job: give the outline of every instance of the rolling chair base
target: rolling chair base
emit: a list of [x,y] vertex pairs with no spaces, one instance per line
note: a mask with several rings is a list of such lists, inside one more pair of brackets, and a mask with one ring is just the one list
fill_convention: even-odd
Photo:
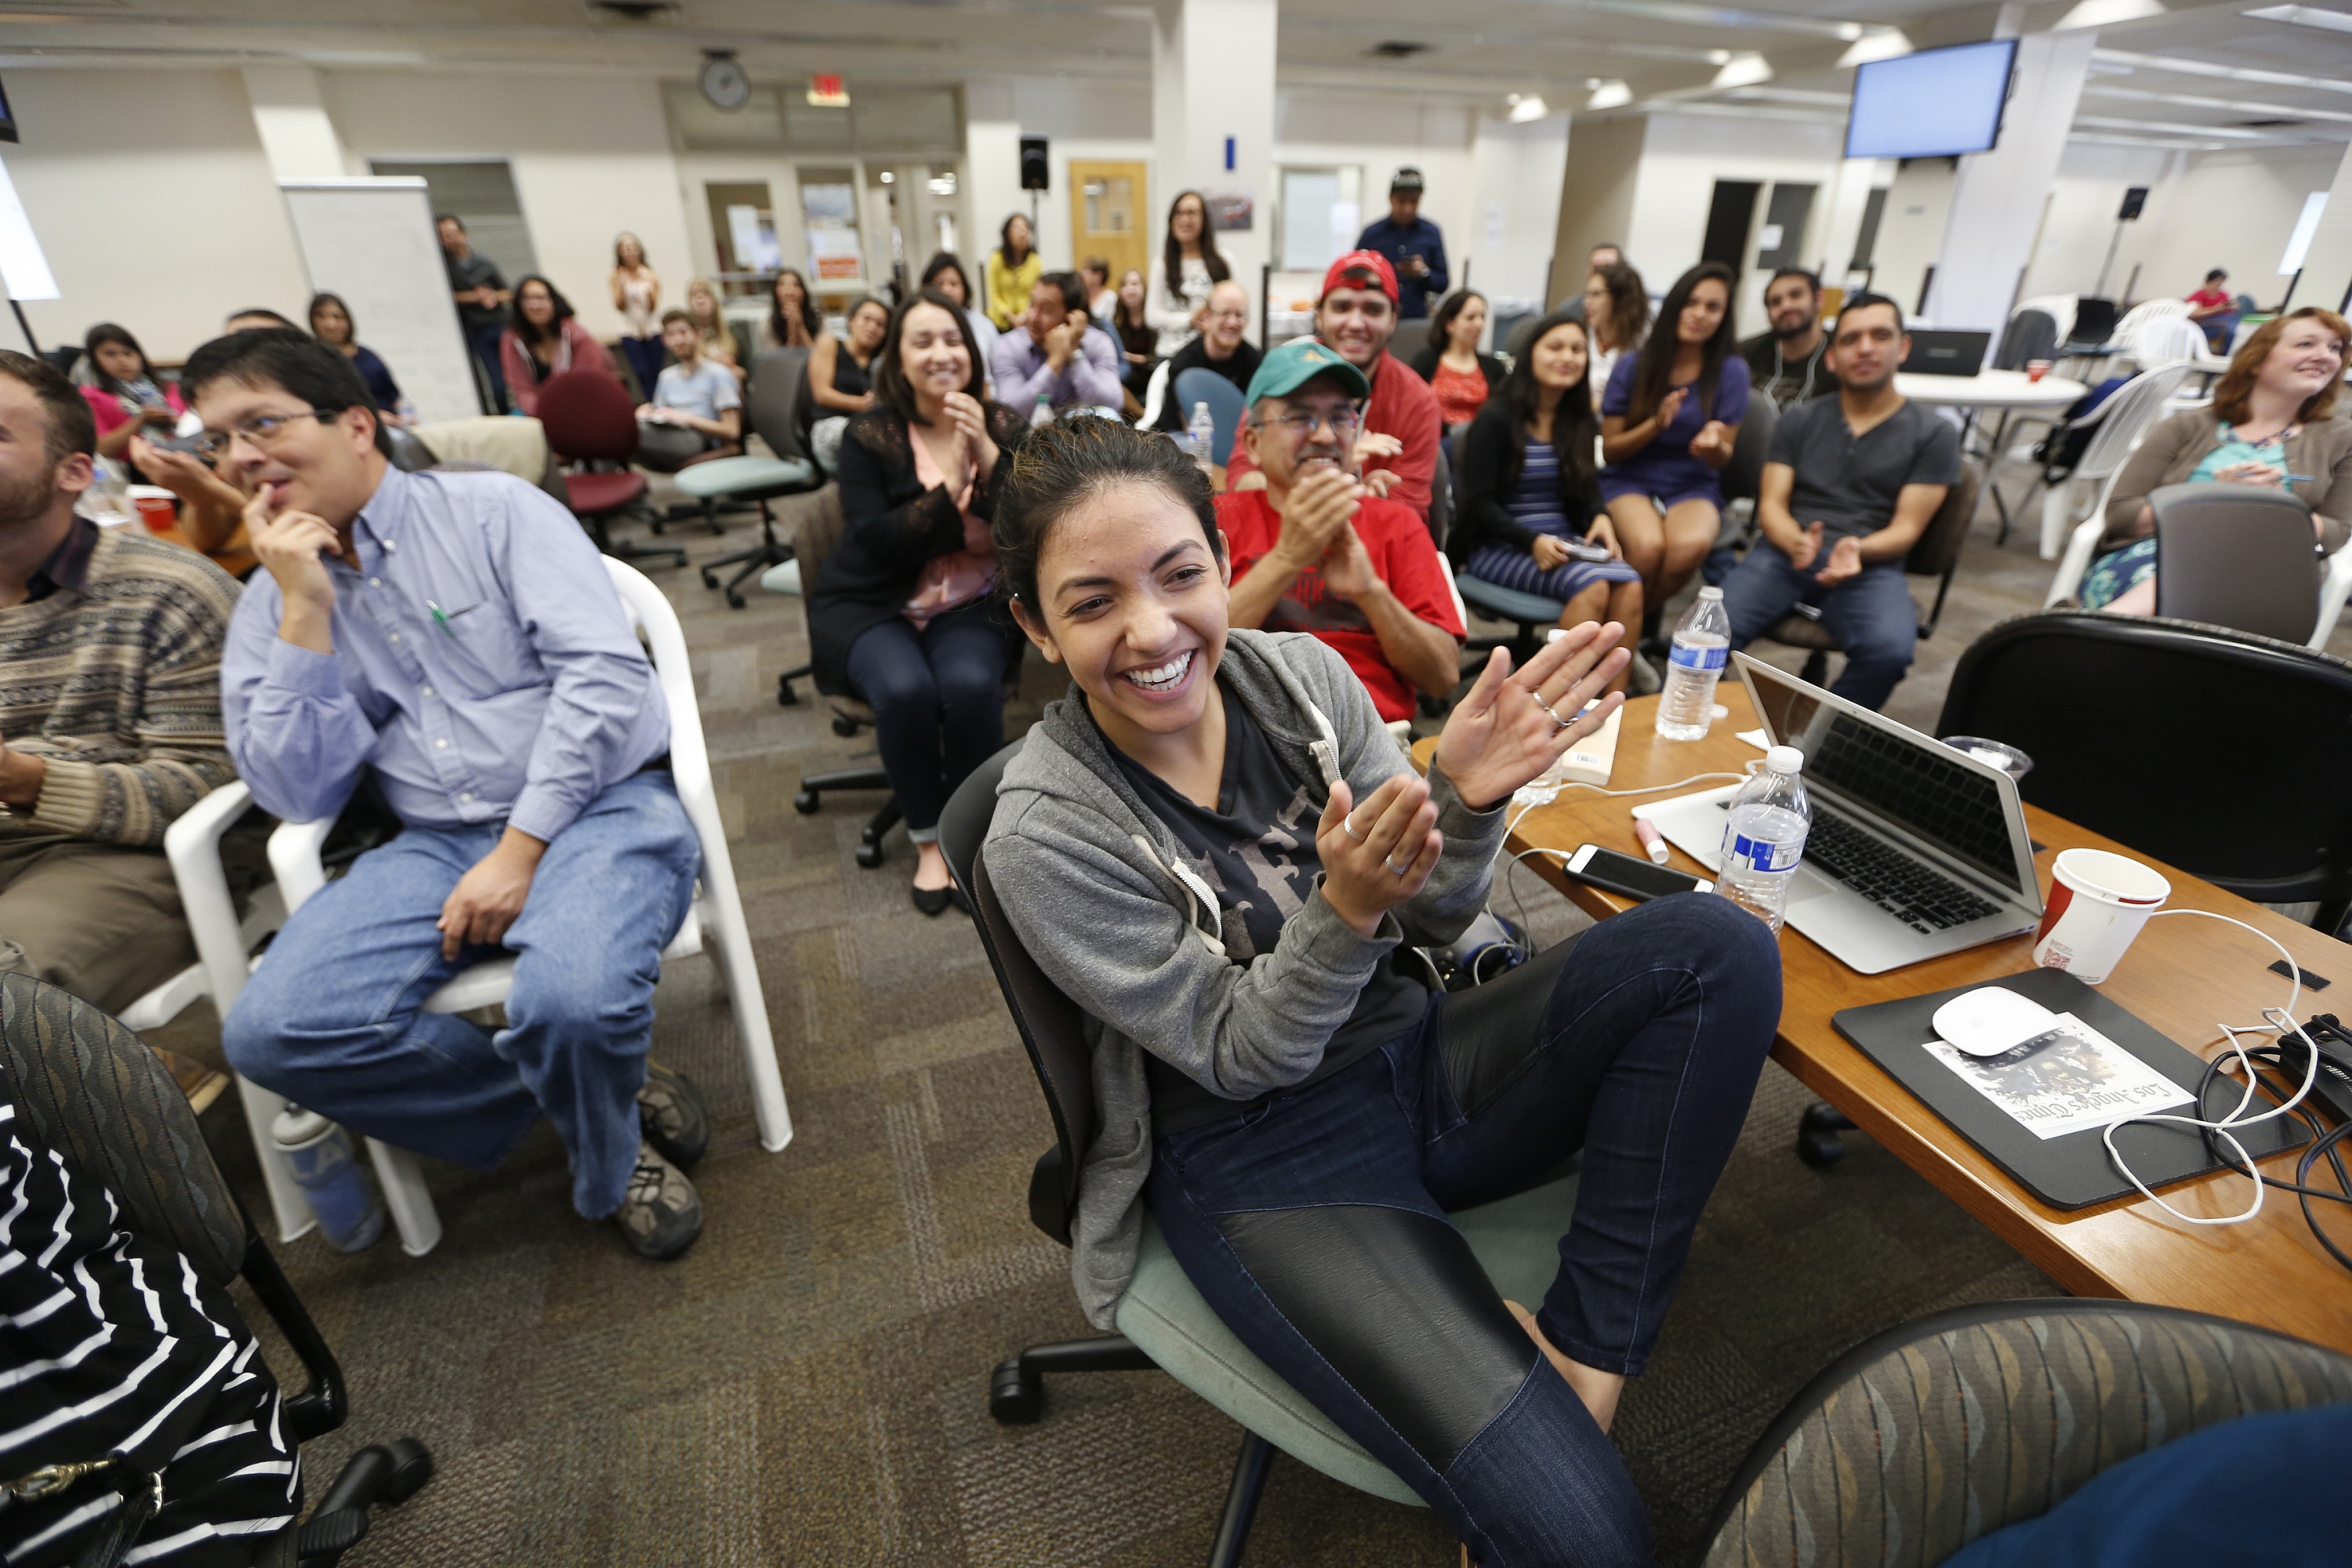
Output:
[[1837,1133],[1858,1130],[1854,1122],[1825,1101],[1815,1101],[1802,1113],[1797,1138],[1797,1155],[1809,1166],[1822,1170],[1843,1159],[1845,1150]]
[[[887,777],[879,767],[846,770],[804,776],[792,804],[801,815],[814,815],[821,808],[823,793],[848,789],[867,790],[889,790]],[[861,841],[854,858],[861,867],[871,869],[882,866],[885,858],[881,841],[889,829],[902,821],[902,809],[893,795],[882,805],[861,830]]]
[[793,548],[779,542],[774,534],[773,517],[764,498],[756,503],[761,517],[761,542],[745,550],[730,552],[704,563],[699,572],[706,589],[719,589],[717,572],[730,565],[740,567],[724,585],[724,597],[731,608],[741,609],[747,605],[740,585],[751,577],[794,559]]
[[684,549],[675,546],[642,544],[628,541],[615,542],[610,536],[606,519],[600,517],[587,520],[589,531],[601,552],[615,559],[631,562],[663,556],[671,557],[673,565],[682,567],[687,563],[688,554]]

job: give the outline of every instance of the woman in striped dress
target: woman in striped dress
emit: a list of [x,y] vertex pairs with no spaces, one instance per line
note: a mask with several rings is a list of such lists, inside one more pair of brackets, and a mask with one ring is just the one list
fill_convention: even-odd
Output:
[[1628,649],[1638,636],[1643,615],[1641,577],[1625,561],[1596,489],[1597,426],[1588,384],[1589,342],[1583,322],[1557,311],[1538,322],[1517,363],[1460,437],[1455,468],[1458,503],[1447,550],[1460,574],[1563,603],[1561,626],[1613,620],[1624,626]]

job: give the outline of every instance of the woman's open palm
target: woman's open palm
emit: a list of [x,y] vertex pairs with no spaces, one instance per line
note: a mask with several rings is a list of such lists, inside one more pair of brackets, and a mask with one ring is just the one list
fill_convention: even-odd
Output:
[[1469,692],[1459,701],[1441,733],[1435,759],[1466,805],[1481,809],[1492,806],[1550,767],[1577,740],[1599,728],[1623,701],[1622,692],[1608,693],[1590,713],[1577,716],[1624,668],[1631,656],[1618,646],[1624,633],[1622,625],[1587,623],[1560,633],[1518,671],[1512,672],[1507,650],[1496,648]]

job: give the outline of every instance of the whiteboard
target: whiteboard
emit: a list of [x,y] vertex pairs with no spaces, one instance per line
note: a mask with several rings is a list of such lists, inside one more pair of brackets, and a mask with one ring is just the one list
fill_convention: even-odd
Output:
[[437,240],[425,180],[400,175],[279,182],[311,289],[341,295],[350,308],[360,342],[382,357],[421,420],[428,422],[475,417],[482,413],[471,363]]

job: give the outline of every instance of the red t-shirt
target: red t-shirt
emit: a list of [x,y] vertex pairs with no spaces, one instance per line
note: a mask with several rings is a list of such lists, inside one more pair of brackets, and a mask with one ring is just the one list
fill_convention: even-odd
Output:
[[[1425,518],[1429,509],[1442,422],[1436,397],[1426,382],[1384,350],[1373,367],[1371,394],[1364,411],[1366,430],[1397,437],[1404,449],[1397,456],[1370,458],[1362,466],[1367,469],[1391,468],[1398,476],[1387,497]],[[1226,468],[1229,485],[1255,467],[1243,445],[1236,439]]]
[[2227,309],[2232,302],[2232,298],[2225,289],[2210,287],[2200,289],[2188,297],[2186,302],[2200,310]]
[[[1352,603],[1327,595],[1319,568],[1310,568],[1297,574],[1265,618],[1265,631],[1308,632],[1340,653],[1369,691],[1384,721],[1412,719],[1417,695],[1410,681],[1388,663],[1367,616]],[[1423,620],[1444,629],[1458,640],[1466,635],[1424,521],[1398,501],[1365,496],[1352,521],[1376,573],[1405,607]],[[1238,582],[1277,544],[1281,523],[1265,491],[1254,490],[1223,494],[1215,500],[1218,521],[1228,540],[1234,581]]]

